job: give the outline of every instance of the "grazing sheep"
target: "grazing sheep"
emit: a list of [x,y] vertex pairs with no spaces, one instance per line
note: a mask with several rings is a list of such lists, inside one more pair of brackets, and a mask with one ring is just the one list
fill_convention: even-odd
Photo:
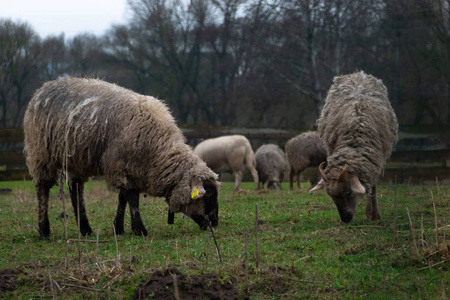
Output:
[[235,177],[234,192],[239,190],[242,178],[242,174],[246,167],[249,169],[253,177],[255,184],[255,188],[258,189],[258,174],[256,170],[256,165],[255,156],[251,146],[247,138],[241,135],[233,135],[207,139],[200,143],[194,148],[194,152],[216,173],[227,172],[232,172]]
[[274,190],[277,186],[282,189],[281,183],[282,183],[286,166],[285,156],[283,151],[276,145],[272,144],[267,144],[259,147],[255,153],[256,163],[256,169],[258,173],[259,180],[258,189],[261,183],[265,189],[269,188]]
[[326,166],[324,162],[318,167],[323,178],[311,191],[324,188],[336,205],[343,222],[350,222],[354,215],[359,196],[366,193],[367,197],[366,215],[369,220],[380,220],[381,216],[377,205],[376,190],[376,184],[378,177],[382,174],[385,162],[391,153],[393,145],[397,140],[398,125],[396,116],[389,102],[387,89],[380,80],[361,71],[348,75],[336,77],[328,93],[324,107],[318,120],[318,130],[326,146],[328,155]]
[[315,167],[326,160],[326,150],[322,140],[317,132],[307,131],[292,138],[286,143],[285,148],[287,158],[290,169],[289,180],[289,189],[292,191],[293,187],[294,177],[296,180],[298,189],[301,189],[300,178],[301,173],[308,167]]
[[209,220],[216,227],[218,223],[218,195],[219,189],[218,176],[207,167],[192,151],[164,103],[152,97],[138,94],[124,88],[100,80],[63,77],[48,82],[36,91],[27,108],[24,119],[25,147],[26,160],[36,188],[38,203],[38,219],[40,238],[47,238],[50,233],[48,214],[48,201],[50,188],[57,183],[59,170],[64,170],[67,174],[70,195],[76,218],[80,223],[80,232],[84,235],[92,233],[85,207],[84,190],[85,182],[92,176],[103,175],[109,185],[120,190],[117,214],[114,221],[116,233],[120,234],[124,232],[124,215],[127,202],[130,207],[132,231],[137,235],[146,235],[147,231],[142,222],[139,211],[139,193],[165,198],[169,206],[169,224],[173,219],[173,213],[181,212],[192,218],[201,228],[206,229]]

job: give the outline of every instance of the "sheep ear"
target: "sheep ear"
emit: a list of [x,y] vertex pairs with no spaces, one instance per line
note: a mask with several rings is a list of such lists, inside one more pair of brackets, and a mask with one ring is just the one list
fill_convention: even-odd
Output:
[[206,192],[203,186],[202,182],[199,178],[193,177],[191,181],[191,199],[202,197]]
[[353,176],[350,181],[351,189],[353,192],[361,194],[365,194],[366,192],[365,188],[363,186],[359,180],[357,176]]
[[311,193],[317,190],[320,190],[324,188],[324,183],[323,185],[324,181],[322,177],[315,187],[312,188],[309,192]]

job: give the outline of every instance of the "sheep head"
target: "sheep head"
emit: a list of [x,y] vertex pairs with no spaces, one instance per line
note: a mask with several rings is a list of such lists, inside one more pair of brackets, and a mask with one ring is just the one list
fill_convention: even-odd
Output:
[[182,212],[196,222],[202,230],[207,229],[209,224],[212,226],[218,226],[218,202],[219,184],[215,178],[205,179],[203,180],[195,176],[184,176],[183,178],[174,189],[172,193],[168,198],[169,208],[171,212]]
[[331,197],[337,208],[340,215],[341,220],[346,223],[350,222],[353,218],[360,195],[366,193],[366,191],[357,176],[349,175],[347,171],[347,164],[335,179],[327,175],[326,177],[324,168],[325,162],[322,162],[319,167],[320,172],[322,177],[318,184],[309,191],[311,192],[325,188],[327,194]]

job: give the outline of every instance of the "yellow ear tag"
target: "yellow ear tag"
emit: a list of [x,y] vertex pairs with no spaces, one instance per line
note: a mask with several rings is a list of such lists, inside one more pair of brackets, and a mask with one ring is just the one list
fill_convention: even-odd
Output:
[[199,189],[195,188],[191,196],[192,200],[193,199],[197,196],[198,196],[199,192],[198,194],[198,190]]

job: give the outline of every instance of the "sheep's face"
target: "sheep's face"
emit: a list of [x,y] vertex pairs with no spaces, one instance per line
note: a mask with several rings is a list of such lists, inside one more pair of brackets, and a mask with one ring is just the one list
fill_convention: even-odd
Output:
[[347,176],[347,167],[345,167],[337,178],[327,178],[324,173],[323,168],[323,162],[319,168],[323,178],[320,181],[311,191],[313,191],[324,188],[327,193],[332,199],[338,210],[341,220],[346,223],[350,222],[353,218],[360,195],[366,193],[357,176]]
[[218,201],[219,183],[214,179],[201,181],[198,179],[192,179],[188,190],[186,189],[182,197],[190,197],[191,199],[184,201],[179,210],[180,211],[192,219],[204,230],[208,228],[209,224],[214,227],[218,225]]

